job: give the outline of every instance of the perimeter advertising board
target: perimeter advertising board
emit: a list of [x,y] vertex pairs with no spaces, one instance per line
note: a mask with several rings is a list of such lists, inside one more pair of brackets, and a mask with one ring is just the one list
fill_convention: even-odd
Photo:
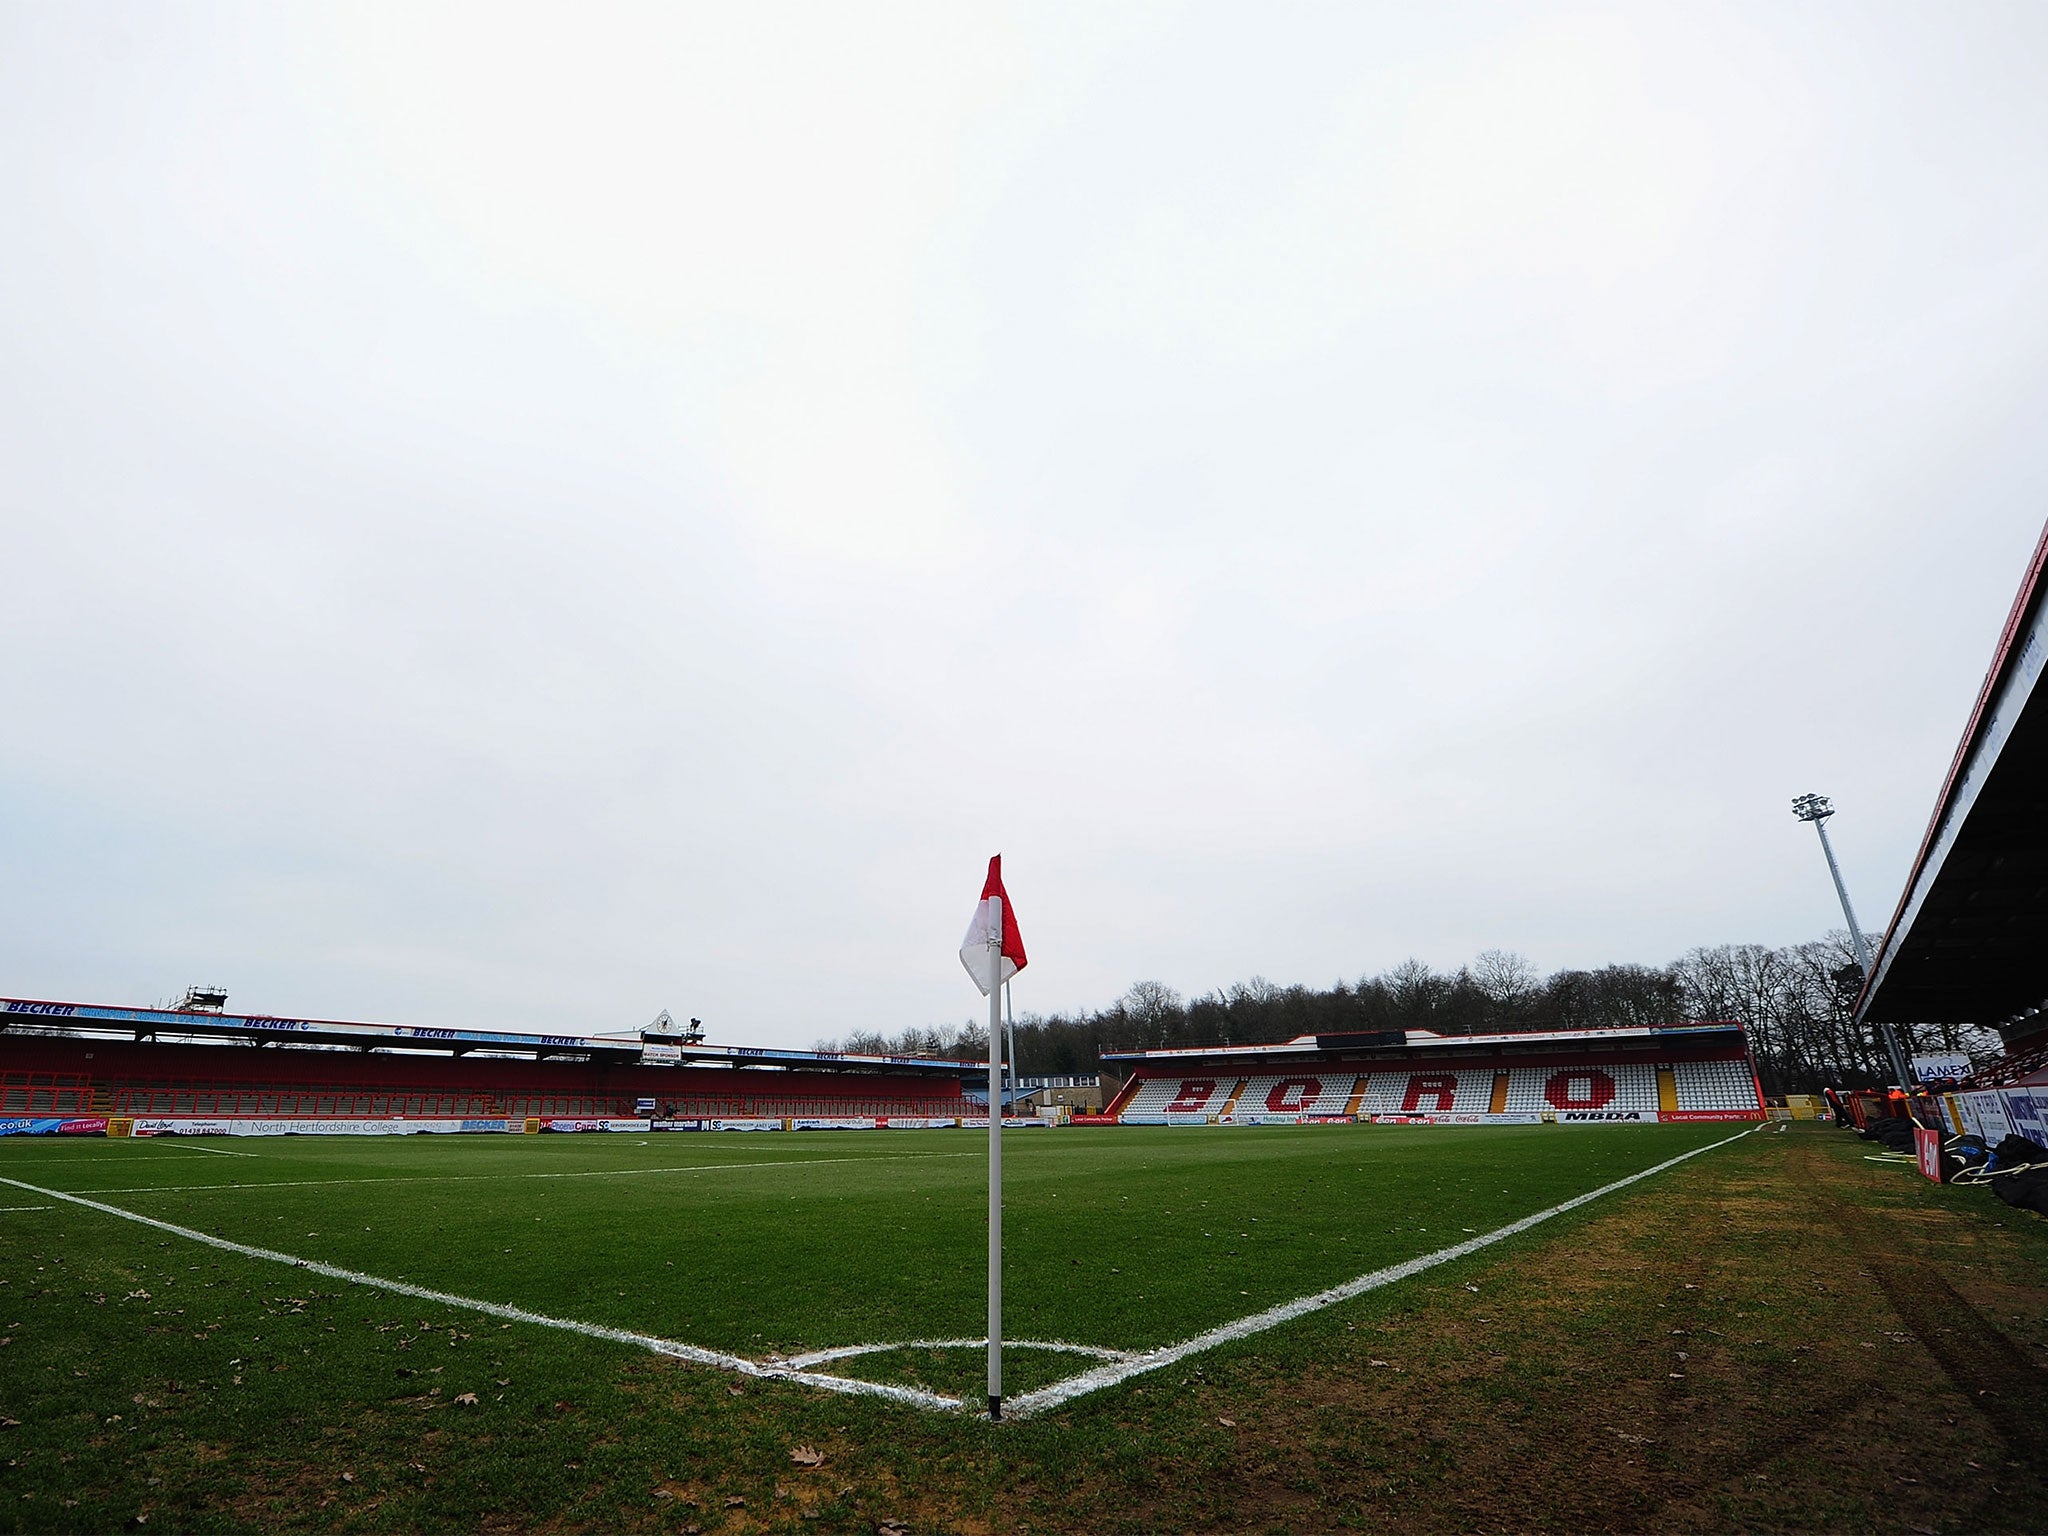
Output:
[[518,1123],[501,1120],[421,1119],[283,1119],[228,1117],[143,1117],[134,1117],[130,1134],[139,1137],[171,1135],[204,1136],[355,1135],[459,1134],[468,1131],[502,1132],[518,1128]]
[[1938,1082],[1964,1082],[1973,1074],[1972,1062],[1966,1054],[1950,1053],[1946,1054],[1916,1055],[1911,1058],[1910,1068],[1915,1081],[1922,1084]]
[[106,1134],[108,1127],[106,1117],[24,1117],[0,1118],[0,1135],[85,1134]]

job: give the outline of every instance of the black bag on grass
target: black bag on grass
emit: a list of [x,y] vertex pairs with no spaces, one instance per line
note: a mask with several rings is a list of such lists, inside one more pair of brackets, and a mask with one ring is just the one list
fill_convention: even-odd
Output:
[[2048,1216],[2048,1167],[2034,1167],[2015,1172],[1991,1175],[1990,1182],[1991,1190],[2005,1203],[2016,1208],[2032,1210]]
[[2031,1164],[2048,1164],[2048,1150],[2029,1139],[2015,1134],[2007,1134],[1993,1150],[1992,1165],[1994,1171]]

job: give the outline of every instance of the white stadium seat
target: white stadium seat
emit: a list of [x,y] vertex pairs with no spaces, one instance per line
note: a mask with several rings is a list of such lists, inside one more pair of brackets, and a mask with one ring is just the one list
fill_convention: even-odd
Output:
[[1752,1110],[1757,1109],[1757,1092],[1751,1067],[1747,1061],[1681,1061],[1673,1064],[1678,1109],[1688,1111]]
[[1176,1120],[1202,1118],[1221,1111],[1238,1079],[1226,1073],[1213,1076],[1165,1077],[1147,1079],[1124,1107],[1121,1118],[1128,1123],[1169,1123]]
[[1492,1068],[1459,1070],[1408,1064],[1392,1070],[1372,1072],[1360,1112],[1367,1114],[1401,1114],[1482,1113],[1488,1111],[1494,1075]]
[[1577,1112],[1634,1112],[1655,1115],[1658,1105],[1655,1066],[1647,1061],[1590,1066],[1512,1069],[1505,1108],[1508,1113]]
[[1358,1077],[1354,1071],[1309,1071],[1280,1075],[1263,1075],[1249,1079],[1237,1100],[1235,1114],[1239,1119],[1271,1115],[1341,1115],[1346,1111]]

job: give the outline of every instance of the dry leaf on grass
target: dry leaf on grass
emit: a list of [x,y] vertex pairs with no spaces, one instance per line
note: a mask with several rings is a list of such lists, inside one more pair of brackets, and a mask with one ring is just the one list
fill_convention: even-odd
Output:
[[1236,1427],[1235,1420],[1225,1417],[1219,1417],[1216,1422],[1223,1427]]
[[826,1454],[808,1445],[801,1445],[792,1449],[789,1454],[792,1461],[798,1465],[806,1467],[818,1467],[824,1465],[827,1459]]
[[479,1397],[473,1392],[466,1392],[458,1395],[454,1400],[456,1404],[467,1406],[477,1406]]

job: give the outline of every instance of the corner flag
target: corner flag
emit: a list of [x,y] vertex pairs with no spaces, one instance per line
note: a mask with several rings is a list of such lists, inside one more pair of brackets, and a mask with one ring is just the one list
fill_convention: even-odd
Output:
[[990,859],[983,891],[958,954],[963,965],[989,1003],[988,1099],[990,1147],[988,1288],[987,1390],[991,1421],[1000,1420],[1002,1395],[1001,1348],[1001,1282],[1002,1260],[1001,1135],[1003,1118],[1001,1064],[1003,984],[1028,964],[1019,929],[1002,882],[1000,854]]
[[1028,964],[1018,925],[1001,878],[1001,855],[991,857],[983,892],[959,951],[961,961],[984,997],[998,985],[1007,981]]

